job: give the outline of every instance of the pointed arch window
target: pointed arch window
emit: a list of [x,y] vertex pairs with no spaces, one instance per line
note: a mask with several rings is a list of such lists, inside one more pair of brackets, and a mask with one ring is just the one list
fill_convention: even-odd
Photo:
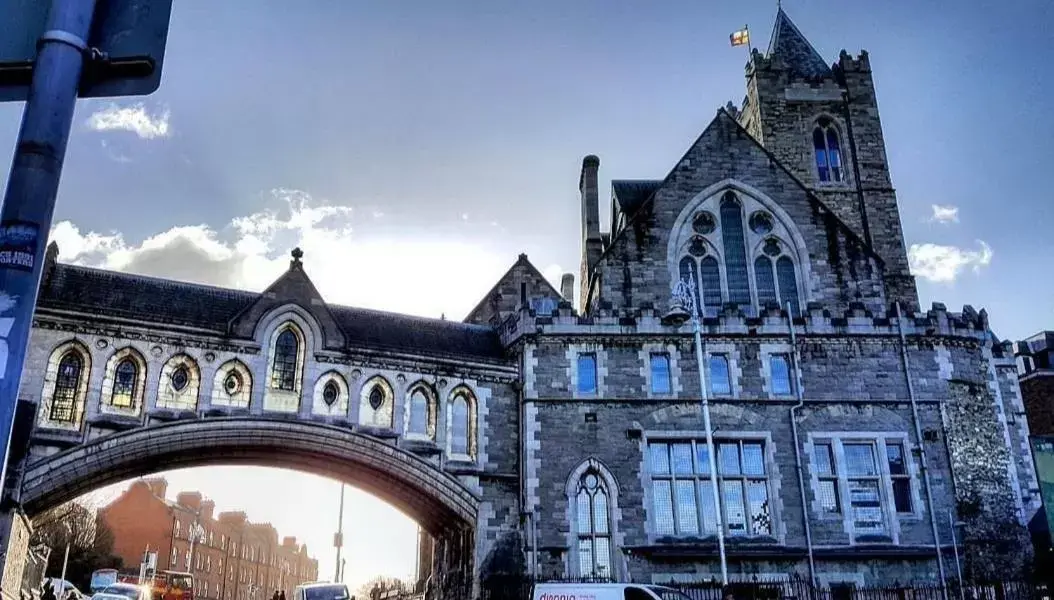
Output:
[[138,366],[132,357],[125,357],[119,362],[114,371],[113,389],[110,401],[112,406],[123,408],[131,408],[134,404],[137,394]]
[[612,577],[611,534],[609,507],[609,494],[602,480],[595,471],[590,470],[580,478],[575,499],[577,522],[579,576],[607,578]]
[[813,131],[813,144],[819,182],[840,182],[844,180],[839,135],[832,121],[827,118],[820,118]]
[[299,352],[299,339],[292,329],[287,328],[278,335],[275,344],[275,351],[271,377],[271,388],[289,391],[296,391],[296,375]]
[[422,387],[417,387],[411,392],[409,406],[408,434],[416,436],[427,437],[432,438],[432,433],[431,422],[432,404],[430,398]]
[[735,303],[739,305],[751,305],[751,296],[746,247],[744,235],[744,225],[741,205],[732,192],[727,192],[722,199],[720,207],[721,228],[729,302]]
[[799,315],[801,314],[796,275],[793,261],[787,256],[782,256],[777,260],[776,265],[777,280],[779,285],[779,294],[784,303],[790,303],[792,315]]
[[70,350],[60,359],[49,417],[52,421],[72,423],[76,417],[76,409],[83,368],[83,361],[80,355],[75,350]]
[[764,308],[770,304],[778,304],[776,292],[776,283],[774,278],[772,260],[766,256],[758,256],[755,260],[754,266],[759,307]]
[[450,403],[449,428],[449,453],[453,456],[462,459],[475,460],[476,456],[475,431],[475,400],[465,388],[455,392]]

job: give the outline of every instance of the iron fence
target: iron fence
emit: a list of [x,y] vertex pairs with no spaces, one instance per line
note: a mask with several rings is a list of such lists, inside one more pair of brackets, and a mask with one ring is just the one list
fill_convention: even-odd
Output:
[[[960,586],[954,582],[943,585],[937,582],[897,583],[878,586],[859,586],[851,584],[834,584],[827,586],[814,586],[806,579],[791,577],[782,580],[766,581],[757,580],[734,582],[723,588],[717,581],[657,581],[653,584],[672,588],[692,600],[725,600],[729,595],[734,600],[1054,600],[1050,586],[1045,583],[1020,581],[1004,581]],[[491,578],[480,582],[479,600],[530,600],[535,583],[611,583],[609,579],[561,578],[536,579],[504,576]],[[456,600],[468,600],[470,596],[466,596]]]

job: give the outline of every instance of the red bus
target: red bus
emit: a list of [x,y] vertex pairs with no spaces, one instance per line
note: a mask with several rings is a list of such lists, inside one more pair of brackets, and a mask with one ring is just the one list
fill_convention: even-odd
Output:
[[[165,571],[157,571],[151,579],[143,583],[151,586],[153,591],[152,596],[154,600],[194,600],[194,579],[192,574],[187,572]],[[122,582],[135,584],[139,584],[139,573],[126,572],[118,575],[117,579]]]

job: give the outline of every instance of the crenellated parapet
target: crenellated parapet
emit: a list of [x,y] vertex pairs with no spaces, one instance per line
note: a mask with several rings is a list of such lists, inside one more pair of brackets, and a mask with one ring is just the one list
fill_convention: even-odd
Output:
[[[666,322],[663,317],[666,312],[650,305],[634,309],[620,309],[604,303],[589,316],[581,316],[574,311],[569,303],[563,302],[552,313],[542,314],[528,307],[522,307],[503,322],[500,331],[503,344],[508,347],[524,336],[541,334],[562,335],[684,335],[691,332],[687,327]],[[847,311],[830,310],[819,303],[811,302],[803,314],[792,319],[796,336],[897,336],[900,332],[893,309],[877,312],[868,308],[862,302],[850,302]],[[944,304],[935,302],[928,311],[905,312],[902,324],[904,336],[922,338],[959,338],[979,343],[994,339],[989,328],[987,312],[967,305],[959,312],[950,312]],[[721,310],[704,317],[700,325],[704,336],[789,336],[789,324],[786,310],[771,306],[757,314],[745,311],[734,304],[726,304]],[[1001,342],[993,345],[993,353],[996,358],[1013,357],[1009,344]]]

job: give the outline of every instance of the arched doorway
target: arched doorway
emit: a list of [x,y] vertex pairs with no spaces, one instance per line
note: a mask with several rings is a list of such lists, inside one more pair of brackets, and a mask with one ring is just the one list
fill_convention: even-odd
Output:
[[223,465],[271,466],[308,472],[347,482],[389,503],[416,521],[432,537],[432,581],[446,598],[471,589],[475,528],[480,499],[452,476],[415,455],[379,439],[343,428],[319,423],[260,417],[233,417],[174,422],[149,426],[100,438],[30,464],[24,473],[20,502],[30,517],[109,484],[166,470],[189,467]]

